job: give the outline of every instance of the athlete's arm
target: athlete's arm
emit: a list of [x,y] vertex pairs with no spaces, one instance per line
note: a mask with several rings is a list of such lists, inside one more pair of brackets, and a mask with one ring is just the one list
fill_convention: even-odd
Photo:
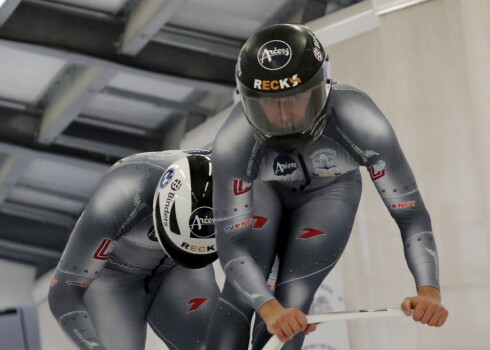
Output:
[[432,230],[430,216],[425,206],[411,169],[402,151],[392,127],[371,99],[360,91],[351,90],[346,92],[350,106],[350,111],[356,113],[358,117],[358,125],[347,119],[343,128],[344,135],[352,135],[351,140],[361,164],[365,165],[384,203],[400,229],[407,264],[414,277],[418,293],[418,297],[406,298],[402,305],[406,313],[410,314],[410,308],[414,309],[414,319],[434,326],[443,324],[447,316],[447,312],[441,304],[437,250]]
[[266,302],[274,298],[267,286],[266,278],[247,249],[248,239],[252,229],[253,191],[253,180],[258,173],[259,147],[243,114],[240,104],[238,104],[219,132],[214,144],[213,153],[213,198],[214,216],[218,249],[220,262],[228,280],[247,301],[253,307],[257,310]]
[[63,330],[77,345],[81,349],[105,349],[98,336],[89,314],[83,301],[83,297],[90,284],[98,277],[107,261],[110,253],[116,244],[117,218],[117,209],[120,190],[118,184],[111,181],[111,174],[105,174],[78,221],[70,237],[52,280],[48,298],[51,311]]

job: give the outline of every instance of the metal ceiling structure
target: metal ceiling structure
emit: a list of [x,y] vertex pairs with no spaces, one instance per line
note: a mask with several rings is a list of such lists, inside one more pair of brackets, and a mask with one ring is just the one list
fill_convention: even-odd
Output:
[[232,104],[234,85],[234,65],[240,48],[247,37],[263,26],[283,22],[307,22],[360,0],[351,0],[110,0],[0,0],[0,258],[37,265],[39,275],[56,265],[73,226],[104,172],[117,160],[133,153],[178,148],[184,135]]

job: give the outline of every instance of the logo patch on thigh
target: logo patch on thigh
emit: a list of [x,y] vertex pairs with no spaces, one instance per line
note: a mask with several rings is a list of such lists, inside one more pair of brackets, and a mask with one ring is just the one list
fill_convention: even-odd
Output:
[[304,233],[298,236],[299,239],[306,239],[317,236],[325,234],[324,232],[311,228],[304,228],[303,231]]

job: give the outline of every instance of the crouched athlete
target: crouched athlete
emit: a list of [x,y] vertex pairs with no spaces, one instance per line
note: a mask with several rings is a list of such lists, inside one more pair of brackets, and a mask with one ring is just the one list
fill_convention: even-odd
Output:
[[50,308],[63,330],[80,349],[141,350],[145,347],[147,323],[171,350],[205,350],[206,329],[219,292],[211,262],[217,258],[212,221],[211,195],[212,191],[212,178],[210,162],[206,151],[165,151],[137,154],[120,160],[106,172],[76,224],[51,282],[49,297]]

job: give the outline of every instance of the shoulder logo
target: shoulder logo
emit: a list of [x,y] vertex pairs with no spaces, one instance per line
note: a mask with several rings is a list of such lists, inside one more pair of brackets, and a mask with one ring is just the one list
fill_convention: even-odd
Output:
[[386,173],[385,168],[385,162],[382,160],[378,160],[378,162],[372,166],[370,167],[368,167],[368,171],[372,180],[377,180],[385,176]]
[[109,249],[110,246],[112,242],[110,239],[104,239],[100,244],[97,249],[95,253],[93,254],[93,258],[99,260],[107,260],[109,257],[111,249]]
[[235,196],[243,194],[248,192],[252,189],[252,185],[250,184],[245,183],[243,180],[234,179],[233,182],[233,193]]

